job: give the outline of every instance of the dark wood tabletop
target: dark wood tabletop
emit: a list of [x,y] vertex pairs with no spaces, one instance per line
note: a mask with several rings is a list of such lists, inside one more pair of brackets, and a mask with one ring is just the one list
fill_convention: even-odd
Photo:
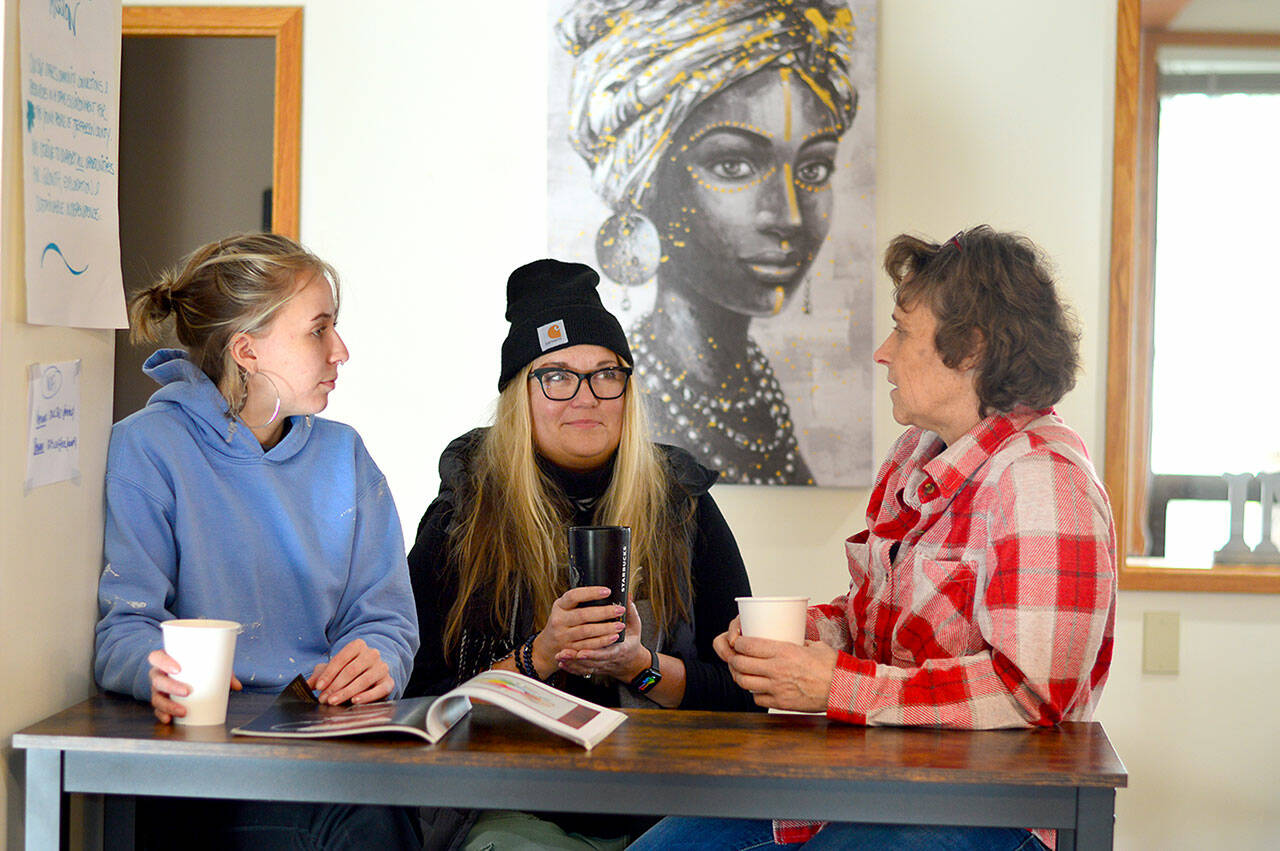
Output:
[[490,706],[479,705],[434,746],[410,736],[367,736],[320,739],[270,739],[232,735],[229,730],[263,712],[273,696],[233,694],[225,726],[191,727],[158,724],[146,704],[110,694],[91,698],[13,735],[12,746],[25,751],[27,848],[48,849],[63,847],[67,793],[102,794],[120,824],[130,824],[133,796],[149,795],[559,811],[1054,828],[1059,851],[1112,847],[1115,790],[1127,784],[1127,773],[1099,723],[1067,723],[1055,728],[996,731],[968,731],[852,726],[818,716],[627,709],[628,720],[590,751]]
[[455,766],[494,767],[528,766],[589,771],[825,780],[923,782],[1041,786],[1125,787],[1127,772],[1098,723],[1066,723],[1056,728],[978,732],[903,728],[867,728],[832,722],[821,716],[628,709],[628,720],[590,752],[495,708],[479,705],[435,746],[412,737],[368,736],[313,740],[251,738],[232,735],[229,729],[258,715],[272,700],[271,696],[232,694],[226,726],[186,727],[157,723],[144,703],[109,694],[92,698],[17,733],[12,739],[15,748],[50,748],[68,752],[169,754],[175,756],[227,755],[230,742],[236,757],[417,764],[439,762]]

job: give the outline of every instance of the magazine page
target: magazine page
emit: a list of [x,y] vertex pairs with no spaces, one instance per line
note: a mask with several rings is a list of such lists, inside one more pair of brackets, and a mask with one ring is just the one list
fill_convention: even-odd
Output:
[[438,719],[442,724],[451,716],[450,703],[459,698],[470,698],[500,707],[543,728],[576,742],[589,750],[626,720],[625,714],[578,698],[546,684],[513,672],[491,669],[476,676],[454,689],[435,703],[429,711],[427,722],[430,731]]
[[436,698],[428,697],[376,702],[367,704],[334,706],[319,704],[301,676],[294,680],[268,709],[250,722],[232,730],[233,734],[270,737],[315,738],[377,733],[410,734],[434,743],[470,709],[470,704],[464,700],[451,706],[447,712],[439,713],[435,729],[429,732],[426,720],[429,709]]
[[301,675],[293,681],[259,717],[230,731],[237,735],[294,738],[318,738],[376,733],[411,734],[434,744],[471,710],[471,698],[491,704],[590,749],[626,720],[625,714],[578,698],[539,681],[512,672],[493,670],[481,673],[441,697],[420,697],[358,705],[328,706],[319,703]]

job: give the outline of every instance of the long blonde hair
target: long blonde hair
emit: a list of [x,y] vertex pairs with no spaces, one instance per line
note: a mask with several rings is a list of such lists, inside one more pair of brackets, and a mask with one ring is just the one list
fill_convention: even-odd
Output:
[[153,284],[130,297],[130,342],[155,341],[161,337],[165,322],[172,316],[177,340],[186,348],[194,363],[213,381],[228,403],[228,416],[233,417],[242,409],[246,396],[246,378],[231,356],[229,342],[240,332],[255,334],[268,327],[280,309],[298,293],[298,277],[309,273],[324,278],[331,288],[336,309],[340,299],[338,276],[331,266],[288,237],[269,232],[235,235],[197,248],[176,266],[165,270]]
[[[529,600],[535,625],[545,622],[556,598],[568,589],[566,526],[574,512],[567,498],[536,463],[528,383],[530,363],[500,393],[494,422],[478,445],[448,544],[459,571],[459,590],[447,617],[444,634],[446,654],[456,653],[469,619],[485,613],[492,628],[506,630],[515,616],[519,599]],[[624,399],[622,427],[611,480],[595,509],[594,522],[604,525],[626,525],[632,527],[632,596],[650,601],[659,630],[690,614],[690,523],[695,506],[692,498],[681,498],[662,451],[649,441],[643,401],[635,382],[630,383]],[[491,596],[487,613],[475,612],[472,600]]]

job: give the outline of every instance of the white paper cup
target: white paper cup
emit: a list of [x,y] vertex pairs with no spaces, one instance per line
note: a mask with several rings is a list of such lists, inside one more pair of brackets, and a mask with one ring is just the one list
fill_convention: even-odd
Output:
[[206,619],[175,619],[161,623],[164,651],[177,662],[181,670],[171,677],[190,686],[189,696],[172,695],[173,700],[187,708],[186,716],[174,717],[174,723],[192,726],[225,724],[236,637],[241,630],[241,625],[233,621]]
[[742,635],[749,637],[760,637],[803,645],[805,636],[806,614],[809,597],[737,597]]

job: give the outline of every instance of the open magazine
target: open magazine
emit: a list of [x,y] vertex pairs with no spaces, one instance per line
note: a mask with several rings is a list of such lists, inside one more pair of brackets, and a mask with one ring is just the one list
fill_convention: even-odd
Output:
[[627,719],[623,713],[594,704],[517,673],[492,669],[474,677],[442,696],[413,698],[352,706],[321,705],[301,675],[297,676],[264,713],[230,732],[238,735],[297,738],[318,738],[377,733],[400,733],[414,735],[434,744],[471,710],[471,699],[498,706],[525,720],[590,749]]

